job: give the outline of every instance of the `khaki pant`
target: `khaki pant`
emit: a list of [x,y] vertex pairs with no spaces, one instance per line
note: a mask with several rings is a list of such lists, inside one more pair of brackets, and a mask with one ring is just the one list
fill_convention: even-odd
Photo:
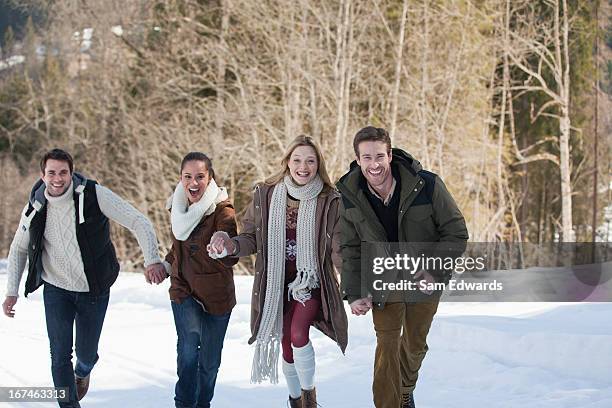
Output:
[[373,309],[373,320],[377,338],[377,345],[375,354],[373,388],[374,403],[377,408],[400,408],[402,394],[413,391],[416,384],[419,370],[428,348],[426,338],[438,306],[438,301],[430,303],[387,303],[383,309]]

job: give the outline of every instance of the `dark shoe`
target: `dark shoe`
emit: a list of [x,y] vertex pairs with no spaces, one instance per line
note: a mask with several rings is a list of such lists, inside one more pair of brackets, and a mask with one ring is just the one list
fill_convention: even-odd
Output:
[[302,401],[301,397],[299,398],[294,399],[289,396],[289,401],[288,399],[289,407],[292,408],[302,408]]
[[407,393],[402,395],[402,408],[415,408],[415,405],[413,397],[413,393]]
[[75,377],[76,388],[77,396],[78,401],[82,400],[86,394],[88,390],[89,387],[90,375],[87,375],[87,376],[83,378],[76,376]]
[[316,408],[318,404],[317,405],[316,392],[316,388],[311,389],[313,390],[306,390],[302,389],[302,393],[301,400],[302,404],[301,407],[304,408]]

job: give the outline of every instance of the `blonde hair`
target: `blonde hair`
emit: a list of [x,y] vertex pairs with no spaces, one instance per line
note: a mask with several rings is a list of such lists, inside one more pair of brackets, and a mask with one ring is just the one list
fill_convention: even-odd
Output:
[[300,146],[309,146],[313,148],[317,157],[318,167],[317,171],[324,185],[324,190],[333,189],[335,188],[331,181],[326,169],[325,161],[323,157],[319,146],[311,136],[301,135],[291,141],[286,150],[280,164],[281,170],[265,180],[265,184],[270,185],[275,185],[282,181],[285,176],[286,175],[290,174],[288,165],[291,155],[296,148]]

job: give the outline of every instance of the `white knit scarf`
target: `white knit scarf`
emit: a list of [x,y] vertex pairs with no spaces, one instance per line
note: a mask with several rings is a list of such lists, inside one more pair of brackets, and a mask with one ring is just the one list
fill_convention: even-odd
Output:
[[225,188],[219,188],[214,180],[215,179],[211,179],[203,195],[199,201],[190,205],[183,186],[180,181],[175,190],[173,195],[169,198],[168,203],[171,203],[171,225],[173,234],[177,240],[184,241],[188,238],[193,230],[205,216],[212,214],[215,210],[218,203],[227,199],[228,195]]
[[297,278],[288,285],[289,296],[302,303],[311,298],[310,290],[319,287],[317,271],[316,222],[316,212],[317,198],[323,187],[323,183],[318,174],[309,183],[303,186],[296,185],[289,176],[285,176],[284,181],[274,186],[268,217],[267,285],[257,338],[257,342],[252,369],[251,382],[259,383],[268,377],[272,383],[278,383],[278,363],[282,330],[283,308],[282,304],[285,274],[286,220],[287,193],[300,201],[297,224],[297,255],[296,260]]

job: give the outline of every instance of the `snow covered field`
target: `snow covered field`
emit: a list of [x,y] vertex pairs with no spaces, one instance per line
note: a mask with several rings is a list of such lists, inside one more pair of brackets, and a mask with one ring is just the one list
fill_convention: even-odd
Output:
[[[442,303],[429,335],[430,351],[424,362],[415,396],[418,408],[478,408],[482,407],[575,408],[612,408],[612,304],[490,303]],[[100,361],[92,373],[91,388],[82,406],[95,408],[145,408],[173,406],[173,388],[175,380],[175,331],[167,292],[169,281],[157,287],[146,286],[142,275],[122,273],[111,291],[111,299],[100,344]],[[356,317],[349,314],[349,347],[344,357],[335,344],[314,329],[312,337],[317,355],[317,385],[320,405],[326,408],[371,408],[371,381],[375,339],[370,316]],[[227,335],[213,406],[219,408],[260,408],[285,407],[286,391],[284,385],[249,385],[252,347],[248,345],[251,277],[237,277],[238,306],[234,309]],[[21,297],[16,305],[16,319],[0,318],[0,386],[52,386],[41,289],[26,299]],[[0,263],[0,293],[4,296],[6,264]],[[54,405],[37,403],[4,405],[0,406],[40,407]]]

